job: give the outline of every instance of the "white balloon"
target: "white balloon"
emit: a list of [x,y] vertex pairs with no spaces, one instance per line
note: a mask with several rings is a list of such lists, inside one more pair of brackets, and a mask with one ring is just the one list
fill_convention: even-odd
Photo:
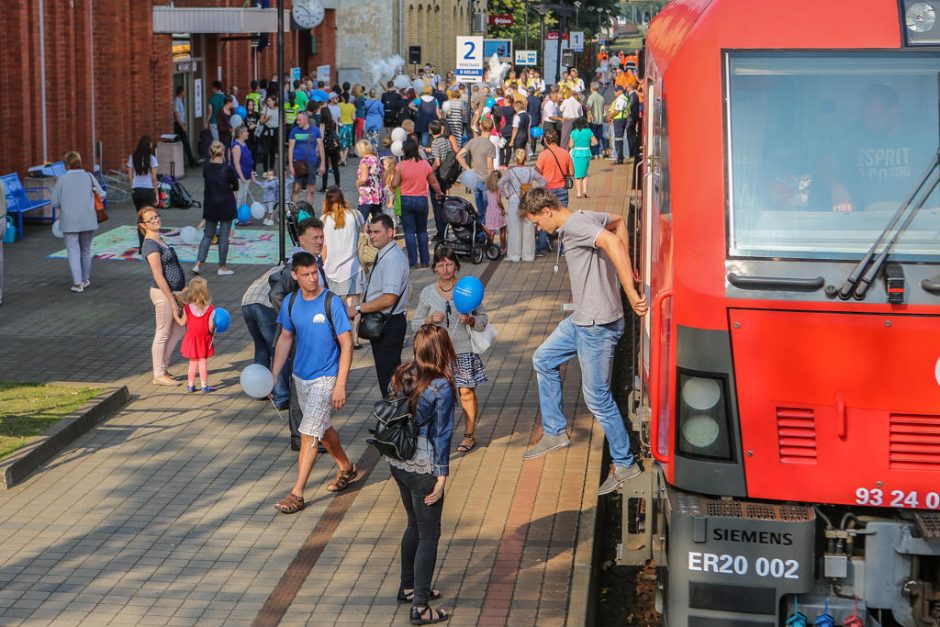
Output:
[[183,242],[190,245],[195,244],[197,240],[198,232],[195,227],[189,226],[184,226],[180,232],[180,236]]
[[59,238],[63,238],[63,233],[61,229],[61,224],[60,220],[55,220],[52,225],[52,232],[55,237]]
[[452,105],[450,100],[448,100],[443,103],[442,107],[442,111],[443,111],[445,115],[449,113],[451,109]]
[[244,392],[252,398],[261,399],[267,397],[273,389],[274,383],[272,372],[264,366],[259,364],[251,364],[242,371],[240,377],[240,384]]
[[459,176],[458,180],[469,189],[476,190],[479,185],[480,179],[478,175],[472,170],[466,170]]
[[391,137],[393,142],[404,142],[408,137],[408,133],[403,128],[399,127],[392,130]]
[[231,116],[230,121],[231,129],[235,129],[243,124],[243,118],[237,114]]
[[265,206],[260,202],[256,201],[251,204],[251,215],[253,219],[262,219],[266,213]]
[[403,141],[395,141],[391,144],[390,149],[394,156],[399,156],[399,157],[403,155]]

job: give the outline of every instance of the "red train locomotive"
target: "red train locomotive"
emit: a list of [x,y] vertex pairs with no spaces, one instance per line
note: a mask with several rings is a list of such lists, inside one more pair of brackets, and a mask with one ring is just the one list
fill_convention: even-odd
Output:
[[940,625],[940,190],[940,0],[673,0],[652,23],[647,37],[643,206],[637,220],[637,262],[651,307],[642,329],[637,371],[642,373],[634,418],[657,463],[651,466],[652,485],[628,487],[625,502],[646,498],[646,507],[625,506],[624,562],[652,554],[661,566],[665,620],[671,625],[748,627],[811,620],[851,625]]

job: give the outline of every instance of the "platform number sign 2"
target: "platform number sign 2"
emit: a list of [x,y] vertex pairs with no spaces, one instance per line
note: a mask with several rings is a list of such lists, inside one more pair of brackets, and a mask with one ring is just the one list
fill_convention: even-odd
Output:
[[456,77],[459,81],[468,83],[477,82],[482,82],[484,62],[483,53],[483,37],[457,37],[457,50],[455,70]]

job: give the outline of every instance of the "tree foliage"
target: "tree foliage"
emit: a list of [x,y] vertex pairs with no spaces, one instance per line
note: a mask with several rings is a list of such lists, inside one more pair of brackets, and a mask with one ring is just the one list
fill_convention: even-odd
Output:
[[[533,8],[538,2],[519,0],[488,0],[488,15],[514,15],[514,23],[509,26],[488,26],[487,38],[507,38],[513,40],[515,48],[521,49],[525,46],[526,32],[526,13],[528,12],[528,30],[529,48],[538,47],[540,32],[540,16]],[[620,14],[620,3],[616,0],[583,0],[578,13],[579,28],[588,40],[597,32],[599,25],[601,30],[607,25],[606,12],[601,19],[597,10],[612,9],[614,17]],[[545,24],[546,32],[558,29],[559,18],[550,10],[545,14]],[[574,7],[573,0],[554,0],[553,3],[564,4]],[[569,21],[569,30],[576,30],[576,21],[573,15]]]

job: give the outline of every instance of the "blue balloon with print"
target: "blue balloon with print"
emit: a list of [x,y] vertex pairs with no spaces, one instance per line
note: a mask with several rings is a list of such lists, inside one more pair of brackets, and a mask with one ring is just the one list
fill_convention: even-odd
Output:
[[485,106],[491,110],[496,106],[496,102],[495,98],[491,97],[490,97],[485,101]]
[[531,129],[530,133],[533,138],[538,139],[544,135],[544,130],[540,127],[536,126]]
[[247,115],[247,111],[245,107],[240,105],[236,108],[235,113],[239,116],[244,120],[245,119]]
[[220,308],[215,308],[213,320],[215,325],[215,332],[222,333],[229,329],[231,322],[231,315],[226,309],[219,307]]
[[485,289],[483,284],[476,276],[465,276],[458,281],[453,289],[453,299],[455,307],[461,314],[468,315],[482,303],[484,296]]
[[239,206],[237,212],[237,218],[239,222],[250,222],[252,218],[250,205],[244,204]]

